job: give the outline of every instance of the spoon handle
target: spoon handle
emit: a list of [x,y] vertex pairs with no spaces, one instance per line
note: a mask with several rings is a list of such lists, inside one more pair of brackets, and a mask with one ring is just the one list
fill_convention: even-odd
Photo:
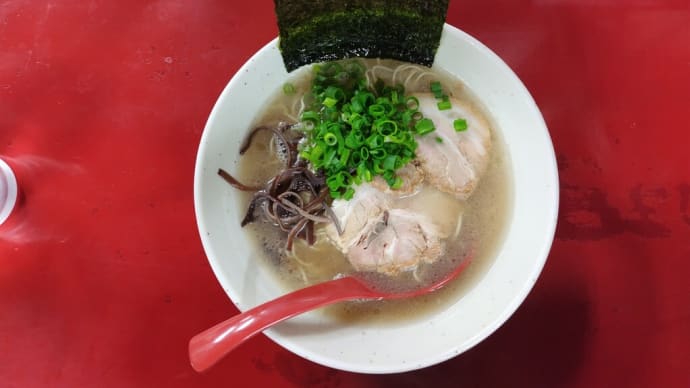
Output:
[[189,345],[189,354],[192,367],[199,372],[206,370],[215,364],[227,354],[248,339],[267,328],[284,320],[305,312],[324,306],[346,300],[359,299],[375,299],[383,297],[368,289],[355,279],[351,277],[345,277],[301,289],[260,305],[220,323],[198,334],[191,339]]

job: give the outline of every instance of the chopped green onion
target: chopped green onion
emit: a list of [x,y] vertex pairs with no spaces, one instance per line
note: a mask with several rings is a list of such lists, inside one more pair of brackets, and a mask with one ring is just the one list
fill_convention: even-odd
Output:
[[435,137],[436,142],[439,143],[443,143],[443,139],[442,138],[437,136],[438,137]]
[[326,180],[326,183],[330,190],[333,191],[337,191],[341,186],[341,182],[338,181],[338,175],[331,175],[333,176],[329,176]]
[[348,148],[355,149],[359,147],[363,144],[362,134],[360,132],[352,131],[345,137],[345,144]]
[[394,90],[394,91],[391,92],[391,97],[390,99],[393,104],[397,104],[399,103],[399,99],[398,92]]
[[307,121],[307,120],[316,122],[317,121],[319,120],[319,116],[316,112],[312,111],[306,111],[302,113],[301,118],[302,121]]
[[331,98],[337,100],[343,100],[346,96],[345,97],[345,92],[339,87],[333,86],[329,86],[325,89],[324,93],[327,98]]
[[396,163],[398,159],[398,156],[394,155],[390,155],[385,158],[383,165],[384,169],[391,171],[391,172],[395,170],[396,166]]
[[373,170],[376,174],[381,175],[383,175],[384,174],[386,170],[383,168],[381,160],[375,160],[373,164]]
[[302,122],[301,130],[308,132],[309,131],[313,130],[314,126],[315,128],[315,124],[313,121],[309,120]]
[[398,130],[398,126],[394,121],[390,120],[381,120],[374,123],[374,127],[376,131],[380,134],[384,136],[395,134]]
[[443,97],[443,92],[441,84],[439,81],[435,81],[430,84],[430,88],[435,97],[435,98],[439,99]]
[[330,165],[335,157],[337,151],[338,150],[330,148],[332,149],[329,149],[325,152],[323,162],[324,165]]
[[452,108],[452,106],[450,101],[448,97],[444,95],[442,101],[438,102],[438,104],[437,105],[439,110],[448,110]]
[[418,98],[414,97],[415,96],[411,96],[407,98],[406,102],[406,106],[408,110],[412,111],[416,111],[419,107],[419,102]]
[[358,176],[362,176],[363,178],[366,182],[370,182],[373,180],[373,176],[371,172],[366,166],[363,162],[357,168],[357,172]]
[[348,200],[352,199],[354,195],[354,189],[351,187],[349,187],[345,192],[342,197],[343,199]]
[[377,160],[381,160],[385,158],[387,156],[387,152],[381,148],[377,148],[369,151],[372,158]]
[[452,108],[450,101],[442,101],[437,104],[439,110],[448,110]]
[[357,101],[363,106],[372,105],[375,101],[375,97],[371,92],[365,91],[360,91],[356,92],[352,101]]
[[468,125],[465,119],[457,119],[455,120],[454,120],[453,124],[455,131],[459,132],[464,131],[468,129]]
[[326,133],[323,138],[327,145],[332,146],[336,144],[337,144],[337,138],[335,134],[328,132],[330,133]]
[[359,116],[351,119],[350,124],[351,125],[353,130],[358,131],[359,131],[364,127],[367,125],[367,121],[365,117]]
[[370,137],[366,139],[366,143],[367,145],[371,150],[376,149],[382,146],[384,142],[384,138],[380,135],[375,134],[370,136]]
[[413,116],[415,112],[411,111],[412,110],[408,110],[402,113],[401,120],[402,122],[404,127],[409,127],[413,122]]
[[342,153],[341,152],[340,160],[339,160],[341,165],[347,165],[347,163],[351,154],[352,151],[349,149],[344,149]]
[[350,106],[351,111],[355,113],[361,113],[363,110],[363,106],[362,102],[357,99],[352,99]]
[[[418,145],[414,135],[423,135],[435,130],[434,124],[419,111],[420,103],[416,97],[406,95],[403,85],[386,85],[379,79],[371,89],[365,76],[365,68],[357,61],[328,63],[313,66],[314,76],[307,105],[300,117],[301,125],[300,129],[306,138],[299,145],[299,156],[307,161],[312,169],[324,175],[332,198],[350,198],[354,195],[355,185],[371,181],[377,176],[381,176],[392,189],[401,188],[403,181],[394,173],[413,159]],[[443,96],[441,82],[433,82],[431,86],[433,93]]]
[[323,102],[323,106],[324,105],[330,108],[334,107],[337,103],[338,101],[335,99],[330,97],[326,97]]
[[391,189],[396,190],[401,188],[404,182],[403,181],[399,176],[396,176],[394,179],[393,183],[394,184],[390,185]]
[[415,125],[415,129],[418,135],[424,135],[431,132],[435,130],[435,125],[434,127],[433,121],[427,118],[423,118]]
[[288,82],[283,85],[283,91],[285,95],[293,95],[296,91],[295,86],[292,84]]
[[368,113],[372,116],[376,117],[380,117],[384,115],[386,112],[386,108],[381,104],[375,104],[368,107]]

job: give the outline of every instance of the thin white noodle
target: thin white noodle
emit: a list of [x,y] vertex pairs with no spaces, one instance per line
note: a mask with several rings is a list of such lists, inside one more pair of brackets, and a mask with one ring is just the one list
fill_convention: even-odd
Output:
[[[433,76],[433,73],[428,71],[419,71],[421,72],[417,73],[416,79],[414,81],[415,84],[418,84],[423,77],[428,76]],[[409,84],[410,80],[415,74],[416,73],[412,73],[406,80],[406,84]]]
[[314,267],[314,263],[310,263],[300,258],[297,249],[299,245],[300,249],[304,247],[311,250],[316,249],[311,246],[305,245],[298,239],[293,246],[292,251],[288,253],[288,257],[293,260],[297,263],[296,267],[300,273],[303,282],[306,286],[309,282],[309,278],[305,269]]
[[302,98],[294,100],[290,109],[285,106],[283,108],[283,114],[285,118],[289,119],[291,123],[299,123],[299,118],[304,110],[305,109],[304,96]]
[[391,74],[394,73],[394,70],[386,66],[380,65],[374,65],[373,67],[372,65],[371,71],[374,72],[378,70],[384,70],[391,73]]
[[271,166],[276,165],[274,166],[279,166],[285,163],[285,157],[284,153],[280,153],[276,150],[277,144],[279,140],[273,137],[272,140],[268,142],[269,146],[268,145],[269,153],[276,157],[270,161],[266,163],[267,169],[273,168]]
[[402,67],[404,66],[398,66],[393,72],[391,79],[391,83],[394,87],[396,84],[396,82],[395,81],[398,74],[398,72],[400,72]]
[[419,74],[416,80],[415,79],[415,83],[419,83],[422,78],[426,76],[432,76],[434,75],[433,72],[424,72],[420,74]]
[[277,155],[277,152],[275,150],[275,143],[274,139],[271,139],[271,141],[269,141],[269,153],[273,155]]
[[297,108],[299,102],[303,100],[300,98],[301,99],[296,99],[293,101],[291,113],[292,113],[291,117],[295,123],[297,121],[296,116],[299,116],[301,112],[300,109]]
[[458,220],[456,226],[453,239],[458,237],[461,230],[463,216],[462,211],[458,217]]
[[327,234],[326,229],[325,227],[319,227],[318,223],[315,228],[314,235],[317,241],[327,238]]
[[411,72],[405,80],[404,83],[404,85],[409,85],[409,82],[412,77],[416,74],[415,72]]
[[292,111],[287,105],[283,105],[282,108],[282,112],[283,116],[292,120],[295,121],[294,116],[292,113],[294,111],[294,107],[293,106]]
[[392,73],[390,74],[394,73],[394,70],[384,66],[380,65],[376,65],[372,66],[365,74],[367,81],[367,86],[370,88],[374,87],[373,86],[373,82],[372,78],[376,79],[376,72],[379,71],[385,71]]
[[304,110],[306,106],[304,99],[305,99],[305,95],[304,94],[300,100],[300,107],[297,113],[298,117],[300,117],[304,111]]
[[370,72],[368,69],[365,73],[366,82],[367,84],[367,88],[371,89],[372,85],[370,77]]
[[311,264],[299,258],[299,255],[297,254],[297,250],[296,248],[299,243],[297,243],[293,245],[293,247],[292,251],[288,253],[289,258],[293,259],[294,260],[301,265],[305,267],[310,267],[314,264]]
[[418,266],[413,270],[412,274],[413,278],[419,283],[422,281],[419,275],[418,271],[420,270],[420,266]]
[[308,283],[308,278],[305,271],[303,267],[299,266],[300,267],[297,267],[300,272],[300,273],[302,277],[303,282],[306,286]]
[[[372,88],[377,78],[381,79],[395,85],[399,77],[404,79],[403,85],[407,87],[413,82],[416,84],[420,82],[424,77],[433,77],[434,73],[430,71],[425,70],[419,66],[410,64],[398,66],[394,70],[388,67],[380,64],[380,60],[378,58],[376,64],[365,72],[365,76],[368,88]],[[387,74],[379,74],[381,73],[389,73]]]
[[408,70],[419,71],[420,71],[417,67],[413,65],[408,64],[406,65],[402,65],[397,67],[393,73],[391,82],[394,86],[396,84],[396,80],[398,73],[402,73]]

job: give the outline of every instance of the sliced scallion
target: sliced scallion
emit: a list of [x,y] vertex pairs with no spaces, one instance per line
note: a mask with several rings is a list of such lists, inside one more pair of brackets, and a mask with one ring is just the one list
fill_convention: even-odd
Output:
[[468,125],[465,119],[457,119],[455,120],[454,120],[453,124],[455,131],[459,132],[464,131],[468,129]]
[[448,97],[448,96],[443,95],[445,96],[442,96],[442,100],[437,104],[439,110],[448,110],[452,108],[451,102],[450,101]]
[[296,91],[295,86],[291,83],[288,82],[283,85],[283,91],[285,95],[293,95]]

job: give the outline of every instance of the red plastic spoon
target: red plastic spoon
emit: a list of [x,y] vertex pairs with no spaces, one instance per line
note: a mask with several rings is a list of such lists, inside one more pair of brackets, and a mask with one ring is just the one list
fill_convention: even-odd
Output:
[[194,336],[189,342],[189,354],[192,367],[199,372],[205,371],[214,365],[230,352],[245,341],[263,330],[291,317],[328,305],[347,300],[376,300],[409,298],[433,292],[443,287],[458,276],[469,264],[471,260],[468,256],[462,263],[444,278],[424,288],[398,293],[389,293],[378,291],[372,288],[362,280],[352,276],[348,276],[321,283],[298,290],[258,306],[218,324],[211,328]]

